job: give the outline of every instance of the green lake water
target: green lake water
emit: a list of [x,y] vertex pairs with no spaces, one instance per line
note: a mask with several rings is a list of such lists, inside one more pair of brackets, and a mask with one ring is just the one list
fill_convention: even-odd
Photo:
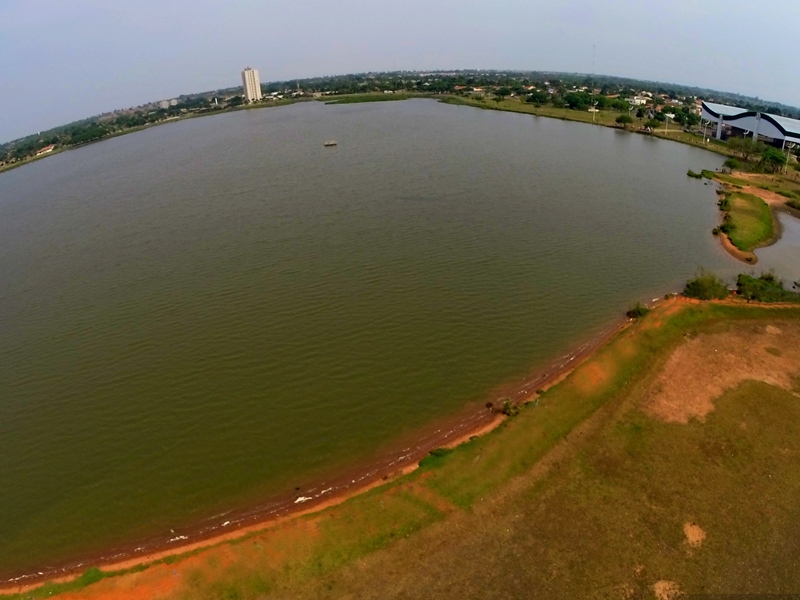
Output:
[[239,112],[169,124],[70,151],[0,175],[0,574],[16,575],[105,548],[171,533],[226,511],[283,497],[338,473],[435,420],[482,401],[499,384],[524,375],[613,323],[635,302],[676,290],[701,266],[729,275],[741,269],[709,235],[718,220],[713,187],[685,176],[686,170],[717,169],[723,159],[698,149],[599,127],[414,100],[401,102],[331,106],[315,103]]

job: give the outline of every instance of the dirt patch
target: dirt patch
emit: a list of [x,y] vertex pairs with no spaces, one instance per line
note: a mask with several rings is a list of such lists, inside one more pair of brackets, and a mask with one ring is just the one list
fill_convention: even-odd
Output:
[[657,600],[674,600],[681,597],[683,595],[677,583],[671,581],[663,580],[655,583],[652,587],[654,593]]
[[780,328],[753,324],[735,324],[725,333],[704,334],[688,339],[672,353],[661,372],[650,384],[644,394],[644,405],[646,412],[665,422],[686,423],[693,418],[703,420],[713,409],[716,398],[746,380],[758,380],[792,391],[800,360],[800,324],[787,323]]
[[596,359],[589,363],[585,364],[583,369],[575,373],[575,385],[581,393],[589,393],[599,387],[606,385],[614,375],[614,370],[612,366],[607,364],[602,364]]
[[700,548],[706,537],[706,533],[700,526],[693,522],[688,522],[684,524],[683,529],[686,541],[690,548]]
[[764,200],[768,205],[778,207],[784,207],[788,198],[780,194],[767,190],[753,186],[744,186],[741,191],[745,193],[754,195]]

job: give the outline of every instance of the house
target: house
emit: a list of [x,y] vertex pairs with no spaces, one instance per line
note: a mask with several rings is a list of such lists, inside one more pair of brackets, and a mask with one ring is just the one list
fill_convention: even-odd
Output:
[[45,154],[51,152],[55,149],[55,144],[51,144],[47,146],[46,146],[38,151],[37,153],[36,151],[36,156],[44,155]]
[[634,106],[639,106],[643,105],[647,103],[648,99],[647,97],[639,96],[635,96],[627,99],[628,103]]

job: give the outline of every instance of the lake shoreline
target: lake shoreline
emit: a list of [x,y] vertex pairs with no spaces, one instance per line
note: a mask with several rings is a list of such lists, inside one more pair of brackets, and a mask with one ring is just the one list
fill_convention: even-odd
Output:
[[[295,99],[274,104],[238,106],[201,114],[192,114],[145,125],[134,127],[127,130],[113,133],[103,138],[76,145],[60,148],[48,154],[31,157],[19,162],[0,166],[0,174],[64,152],[129,134],[134,133],[162,125],[184,121],[191,119],[228,114],[245,110],[255,110],[315,101],[334,106],[373,101],[369,100],[348,101],[347,98],[360,97],[366,97],[371,94],[341,95],[342,101],[333,100],[329,97],[320,100],[311,98]],[[587,122],[578,118],[572,118],[566,112],[564,116],[545,114],[539,114],[506,107],[477,105],[469,102],[447,102],[448,98],[461,100],[461,97],[448,94],[427,94],[416,92],[402,98],[381,98],[381,100],[400,101],[414,99],[430,99],[442,103],[456,106],[462,105],[485,110],[494,110],[574,122],[600,126],[612,129],[620,129],[619,126],[596,122]],[[658,132],[646,132],[630,129],[630,133],[637,133],[675,142],[707,150],[713,153],[729,157],[729,154],[711,145],[693,143]]]
[[[474,398],[484,397],[484,404],[475,401],[459,403],[448,417],[425,420],[412,431],[416,439],[405,436],[409,444],[354,456],[338,468],[342,474],[333,479],[313,478],[319,485],[305,485],[293,493],[285,486],[286,496],[256,505],[254,501],[222,504],[226,512],[207,519],[186,519],[192,526],[176,526],[174,532],[168,529],[173,523],[164,526],[164,534],[137,544],[87,544],[81,553],[76,552],[69,564],[58,560],[41,570],[24,567],[29,573],[20,573],[24,569],[14,568],[18,574],[11,586],[28,585],[28,589],[36,587],[44,580],[74,580],[89,567],[98,565],[107,570],[133,569],[159,562],[172,563],[166,558],[189,553],[247,535],[252,531],[262,531],[288,519],[312,512],[318,512],[414,470],[419,462],[432,449],[443,446],[452,446],[489,431],[501,424],[504,419],[496,413],[507,397],[521,403],[536,399],[536,390],[547,387],[566,377],[581,361],[583,355],[589,356],[593,350],[591,341],[581,346],[565,344],[562,332],[560,347],[571,346],[576,350],[513,382],[504,382],[505,376],[494,379],[490,372],[485,382],[499,381],[504,384],[498,388],[484,387],[493,393],[475,393]],[[591,337],[590,332],[599,331],[598,324],[617,322],[608,332],[608,338],[627,323],[608,316],[618,310],[620,304],[632,301],[626,296],[609,308],[601,319],[573,331],[569,338],[580,340]],[[518,373],[523,374],[534,360],[525,357],[517,363]],[[518,328],[529,337],[536,335],[536,329]],[[598,348],[603,342],[603,333],[593,338]],[[135,535],[121,536],[117,539],[136,539]],[[493,402],[493,410],[487,410],[486,401]],[[340,432],[340,438],[347,439],[349,432]],[[109,526],[105,532],[122,532]],[[70,552],[62,552],[61,556],[71,556]],[[35,557],[37,553],[32,552],[26,556]],[[546,355],[537,360],[547,361]],[[237,505],[233,512],[227,509]]]
[[[0,583],[0,595],[22,593],[39,587],[46,582],[63,583],[75,580],[91,567],[102,568],[106,573],[124,572],[158,563],[170,557],[188,554],[226,542],[236,540],[302,516],[320,512],[417,470],[419,461],[436,448],[452,448],[490,432],[502,424],[507,417],[501,413],[502,402],[507,399],[517,406],[535,401],[541,392],[563,381],[569,374],[635,321],[625,316],[560,357],[532,371],[520,381],[504,383],[487,397],[484,405],[479,407],[474,403],[456,415],[440,419],[415,434],[415,446],[384,451],[378,460],[353,469],[306,490],[244,510],[230,511],[203,521],[197,525],[171,531],[161,536],[98,551],[48,567],[32,568],[4,575]],[[406,453],[397,456],[398,451]]]

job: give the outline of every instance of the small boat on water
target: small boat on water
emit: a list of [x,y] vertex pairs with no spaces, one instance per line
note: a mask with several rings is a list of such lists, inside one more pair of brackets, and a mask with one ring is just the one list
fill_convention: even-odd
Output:
[[337,142],[334,140],[329,140],[324,143],[325,148],[326,147],[328,147],[337,146]]

